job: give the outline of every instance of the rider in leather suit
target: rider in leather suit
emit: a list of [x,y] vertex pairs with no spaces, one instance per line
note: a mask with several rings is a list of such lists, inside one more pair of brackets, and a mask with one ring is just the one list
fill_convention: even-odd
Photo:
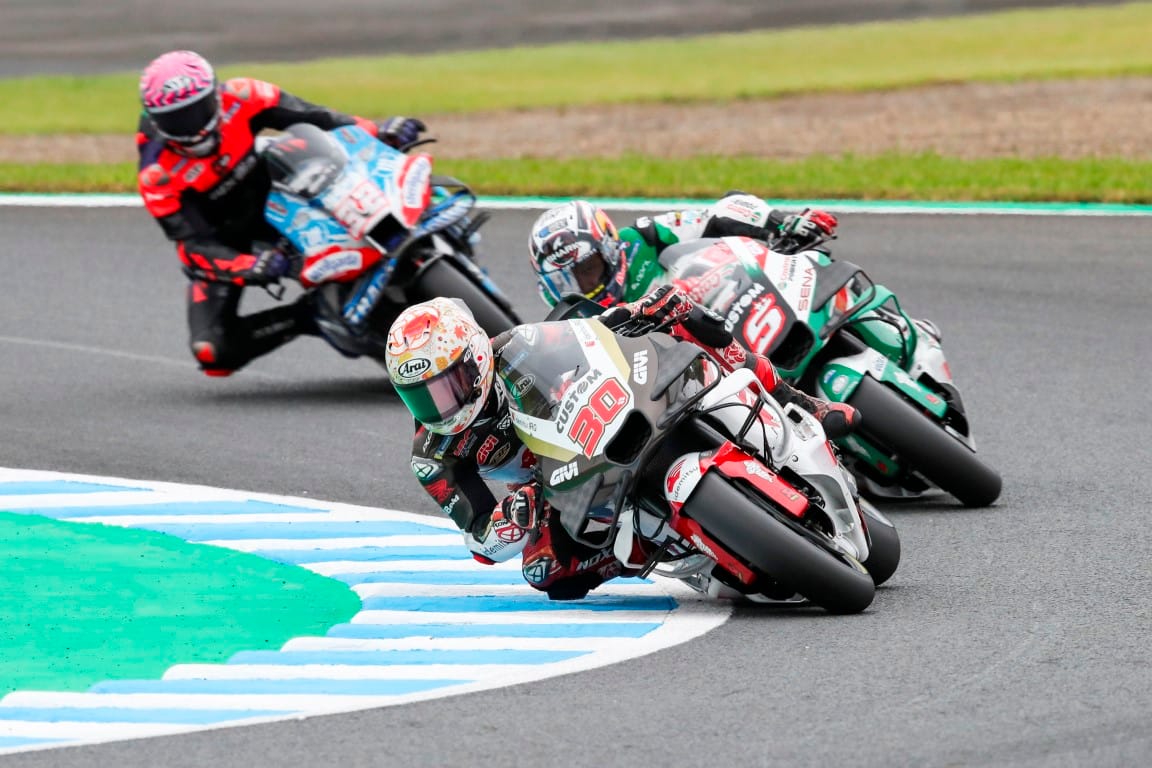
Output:
[[263,208],[271,182],[255,150],[255,138],[264,129],[284,129],[295,123],[308,123],[327,130],[356,123],[392,146],[402,147],[416,139],[425,126],[419,120],[397,117],[380,124],[317,106],[286,92],[271,83],[242,77],[219,83],[209,62],[192,51],[173,51],[156,58],[144,70],[139,84],[143,110],[136,139],[139,155],[138,188],[148,212],[157,220],[169,240],[176,242],[177,252],[190,281],[187,298],[191,351],[206,375],[225,376],[301,334],[317,333],[310,306],[304,300],[240,317],[238,311],[243,287],[274,284],[291,271],[291,260],[274,247],[279,235],[263,218]]
[[[440,509],[459,526],[475,559],[486,564],[506,561],[522,553],[522,572],[527,582],[556,600],[579,599],[607,579],[630,573],[609,550],[598,550],[574,541],[554,519],[533,474],[536,458],[515,433],[502,386],[494,384],[494,369],[504,347],[518,330],[512,329],[490,340],[462,303],[449,299],[434,299],[405,309],[390,328],[386,360],[389,376],[417,423],[411,462],[412,472]],[[745,351],[723,327],[723,319],[696,306],[683,292],[665,285],[637,303],[612,308],[603,318],[610,326],[626,317],[641,316],[657,327],[670,323],[672,336],[698,344],[726,370],[750,367],[765,388],[776,396],[792,388],[778,378],[769,359]],[[856,411],[847,408],[824,420],[830,436],[842,436],[855,427]],[[498,501],[485,481],[506,483],[509,493]]]

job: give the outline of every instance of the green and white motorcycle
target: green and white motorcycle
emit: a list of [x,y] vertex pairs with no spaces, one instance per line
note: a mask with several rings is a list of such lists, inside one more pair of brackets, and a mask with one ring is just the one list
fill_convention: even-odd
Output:
[[940,333],[931,323],[910,319],[891,290],[875,283],[854,263],[832,260],[826,251],[815,248],[795,252],[741,236],[695,240],[670,246],[660,257],[671,281],[725,318],[726,327],[748,348],[769,357],[784,377],[809,394],[854,406],[861,414],[862,425],[854,434],[838,441],[863,493],[875,499],[917,498],[937,487],[970,507],[993,504],[1001,490],[1001,476],[978,459],[966,411],[940,344]]

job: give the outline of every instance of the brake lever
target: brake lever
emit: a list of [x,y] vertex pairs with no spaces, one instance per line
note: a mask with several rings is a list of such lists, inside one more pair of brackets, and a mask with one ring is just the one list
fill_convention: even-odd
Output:
[[286,287],[282,284],[278,282],[273,283],[267,283],[262,286],[267,293],[276,301],[280,301],[283,297],[286,291]]

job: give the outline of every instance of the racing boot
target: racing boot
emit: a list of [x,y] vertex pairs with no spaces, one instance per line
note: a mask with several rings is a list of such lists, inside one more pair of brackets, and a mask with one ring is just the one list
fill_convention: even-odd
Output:
[[810,396],[790,385],[781,379],[769,394],[781,404],[792,403],[812,414],[820,423],[829,440],[845,437],[858,427],[860,420],[859,412],[847,404],[831,402]]

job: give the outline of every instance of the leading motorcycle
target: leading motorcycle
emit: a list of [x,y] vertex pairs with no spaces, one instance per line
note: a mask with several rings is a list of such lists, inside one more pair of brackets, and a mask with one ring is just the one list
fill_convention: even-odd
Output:
[[[518,435],[538,459],[535,471],[557,521],[577,541],[599,549],[610,548],[625,567],[675,578],[701,590],[720,585],[743,594],[787,601],[797,595],[834,613],[858,613],[872,604],[876,583],[890,577],[899,559],[899,542],[892,527],[873,539],[870,520],[857,504],[850,475],[843,471],[815,418],[792,405],[782,406],[763,391],[750,370],[726,374],[697,346],[626,324],[611,330],[598,319],[578,318],[518,326],[498,357],[497,370]],[[874,577],[865,566],[874,560],[879,568]]]
[[408,154],[389,147],[356,125],[327,130],[301,123],[262,143],[260,151],[273,183],[264,210],[265,219],[284,236],[280,246],[295,257],[297,278],[311,296],[321,334],[335,348],[348,357],[367,356],[383,364],[388,328],[407,305],[438,296],[461,298],[487,333],[494,336],[521,322],[507,299],[486,273],[474,263],[477,232],[488,216],[473,211],[477,198],[465,184],[453,178],[433,174],[431,156],[418,152]]

